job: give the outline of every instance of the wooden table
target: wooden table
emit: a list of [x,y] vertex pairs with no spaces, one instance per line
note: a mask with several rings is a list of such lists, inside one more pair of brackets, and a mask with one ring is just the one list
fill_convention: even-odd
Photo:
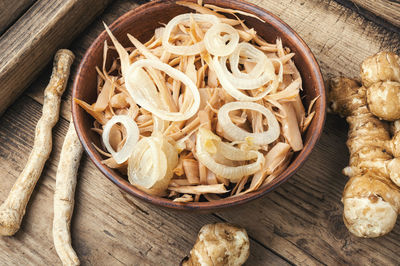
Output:
[[[236,209],[205,215],[172,212],[143,203],[121,191],[101,174],[85,155],[80,166],[75,211],[72,222],[72,232],[73,244],[83,265],[177,265],[192,247],[198,231],[204,224],[222,221],[228,221],[246,228],[251,239],[251,254],[247,265],[285,265],[289,264],[312,265],[319,264],[400,265],[400,221],[389,235],[376,239],[362,239],[352,236],[345,227],[342,220],[341,194],[347,179],[340,171],[348,163],[348,153],[345,145],[347,130],[345,121],[336,116],[328,115],[324,132],[315,150],[302,169],[286,183],[260,200]],[[380,50],[391,50],[400,53],[400,42],[399,29],[383,20],[369,15],[376,23],[366,19],[363,15],[372,13],[345,1],[341,1],[346,7],[334,1],[322,0],[253,0],[252,2],[276,14],[298,32],[311,48],[319,62],[325,78],[338,75],[358,76],[360,62],[366,57]],[[71,83],[63,98],[62,117],[53,131],[54,139],[53,151],[33,194],[20,230],[15,236],[0,238],[0,260],[2,265],[58,265],[60,262],[54,249],[52,237],[53,197],[56,169],[63,139],[68,126]],[[0,185],[0,200],[3,201],[27,160],[33,141],[34,128],[41,114],[43,90],[48,82],[50,71],[50,65],[21,97],[6,112],[0,119],[0,170],[2,178]],[[103,29],[102,20],[108,24],[127,11],[145,2],[120,0],[115,2],[69,46],[77,56],[72,73],[76,72],[77,64],[92,41]]]

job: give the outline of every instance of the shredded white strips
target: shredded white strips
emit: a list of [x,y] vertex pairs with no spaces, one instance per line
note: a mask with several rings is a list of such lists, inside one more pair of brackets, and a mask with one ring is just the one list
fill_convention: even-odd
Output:
[[[109,167],[116,169],[128,177],[130,183],[149,194],[166,197],[183,204],[194,201],[213,200],[242,194],[259,189],[276,177],[290,162],[293,153],[303,148],[302,134],[311,122],[314,113],[306,113],[300,95],[302,84],[301,75],[292,61],[293,55],[278,36],[275,44],[265,42],[250,25],[246,25],[235,15],[255,16],[241,11],[180,1],[176,4],[192,9],[201,14],[191,13],[181,14],[173,18],[163,27],[155,29],[154,36],[145,43],[128,33],[128,38],[134,47],[123,47],[107,26],[106,30],[112,41],[113,47],[104,44],[102,71],[98,68],[97,101],[92,105],[76,99],[77,103],[95,118],[92,131],[101,135],[106,152],[98,148],[99,152],[107,157],[103,162]],[[118,51],[119,58],[110,61],[106,59],[110,49]]]

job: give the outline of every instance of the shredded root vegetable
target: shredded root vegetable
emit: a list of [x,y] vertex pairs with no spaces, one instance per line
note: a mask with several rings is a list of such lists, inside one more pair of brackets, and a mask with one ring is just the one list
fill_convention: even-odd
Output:
[[[98,98],[92,105],[76,99],[74,100],[96,120],[92,129],[103,137],[102,147],[96,147],[106,158],[102,163],[127,175],[131,183],[150,194],[169,197],[173,201],[183,203],[210,200],[239,195],[256,190],[274,180],[288,165],[294,152],[301,150],[303,146],[302,134],[311,122],[314,114],[311,105],[307,114],[301,100],[302,79],[292,59],[295,54],[285,47],[279,37],[274,44],[264,41],[253,29],[248,27],[237,15],[256,17],[251,14],[215,6],[178,1],[177,4],[193,9],[195,13],[187,13],[176,16],[163,27],[155,29],[154,36],[144,44],[128,33],[128,38],[134,47],[124,48],[106,25],[107,31],[120,58],[106,63],[109,46],[105,42],[102,69],[98,68]],[[124,121],[114,120],[119,117],[124,117]]]

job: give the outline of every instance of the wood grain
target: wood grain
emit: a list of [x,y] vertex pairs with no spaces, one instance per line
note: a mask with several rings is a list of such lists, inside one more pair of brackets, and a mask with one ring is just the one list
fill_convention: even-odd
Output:
[[49,1],[45,0],[38,0],[7,32],[0,37],[0,84],[2,84],[0,91],[0,114],[21,94],[28,84],[30,84],[37,75],[50,60],[57,49],[67,45],[76,36],[98,15],[102,12],[110,0],[92,0],[88,1],[60,0]]
[[[345,264],[364,265],[399,265],[400,235],[400,222],[391,233],[379,239],[361,239],[353,237],[344,226],[341,216],[343,209],[340,199],[346,179],[340,171],[348,163],[348,153],[345,144],[347,137],[347,123],[338,117],[329,114],[323,136],[311,157],[296,175],[275,191],[258,201],[240,208],[210,215],[179,214],[147,205],[132,198],[121,192],[99,172],[85,156],[80,169],[77,189],[76,208],[72,223],[73,244],[84,265],[155,265],[175,265],[191,248],[199,228],[206,223],[225,220],[245,227],[253,240],[251,244],[251,257],[248,265],[278,265],[288,263],[300,265],[341,265]],[[325,78],[336,75],[358,76],[359,65],[364,58],[380,50],[390,50],[400,53],[400,38],[398,34],[377,25],[351,10],[329,0],[294,1],[254,0],[252,2],[276,14],[298,32],[311,48],[320,64]],[[56,137],[52,156],[35,190],[20,232],[15,237],[0,239],[0,261],[6,265],[47,264],[54,265],[59,263],[53,248],[51,235],[52,203],[55,173],[63,135],[67,129],[67,122],[62,120],[54,131]],[[28,93],[0,119],[0,171],[4,180],[0,184],[0,200],[4,199],[27,158],[30,150],[34,124],[40,116],[43,89],[47,85],[50,69],[44,72],[30,88]],[[108,24],[128,10],[136,6],[138,2],[118,0],[114,3],[70,46],[79,61],[92,40],[103,30],[102,19]],[[65,118],[69,117],[70,86],[64,98],[62,113]],[[72,71],[76,72],[76,64]]]
[[357,77],[359,74],[359,66],[364,59],[380,50],[390,50],[400,54],[400,39],[399,35],[376,25],[349,9],[342,6],[334,1],[324,0],[302,1],[280,1],[279,6],[274,0],[252,0],[251,2],[267,9],[277,15],[296,31],[310,47],[320,64],[324,77],[336,76],[341,75],[352,77]]
[[25,10],[35,2],[35,0],[21,0],[17,1],[11,0],[0,0],[0,35],[11,25],[12,25],[15,20],[23,14]]
[[364,9],[378,17],[379,17],[397,27],[400,27],[400,2],[397,0],[376,0],[372,1],[356,0],[341,0],[340,2],[350,2],[354,4],[357,9]]

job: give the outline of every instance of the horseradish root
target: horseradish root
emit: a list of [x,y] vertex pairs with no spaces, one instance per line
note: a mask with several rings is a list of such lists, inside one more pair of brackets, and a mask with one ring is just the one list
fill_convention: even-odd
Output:
[[342,171],[350,178],[344,190],[342,201],[344,205],[343,219],[350,232],[360,237],[378,237],[391,231],[396,222],[397,216],[400,211],[400,171],[400,139],[399,120],[393,123],[393,137],[390,136],[388,124],[381,119],[393,121],[400,118],[400,85],[400,69],[398,56],[392,53],[381,52],[364,60],[361,68],[362,86],[354,80],[343,78],[335,78],[329,81],[330,90],[328,97],[330,104],[330,109],[341,116],[346,117],[350,127],[349,129],[347,145],[350,153],[350,165]]
[[245,230],[241,228],[239,228],[227,223],[218,223],[214,224],[209,224],[202,227],[199,233],[195,244],[193,248],[190,252],[190,257],[181,264],[184,266],[198,266],[196,265],[206,266],[210,265],[217,266],[227,265],[232,266],[239,266],[244,264],[250,253],[250,246],[248,236]]
[[79,265],[80,263],[76,254],[71,245],[70,226],[71,219],[74,207],[74,197],[77,180],[77,173],[83,149],[77,135],[71,118],[70,125],[63,144],[56,176],[56,187],[54,197],[54,208],[53,235],[54,245],[57,253],[63,265]]
[[52,148],[52,129],[57,122],[59,117],[59,112],[61,97],[66,87],[71,65],[74,59],[73,53],[68,50],[59,50],[55,56],[52,75],[49,83],[44,92],[44,102],[42,115],[36,127],[34,144],[27,163],[25,167],[13,186],[7,198],[0,207],[0,234],[7,236],[14,235],[19,229],[23,217],[25,213],[26,206],[33,190],[39,178],[45,163],[49,156]]

